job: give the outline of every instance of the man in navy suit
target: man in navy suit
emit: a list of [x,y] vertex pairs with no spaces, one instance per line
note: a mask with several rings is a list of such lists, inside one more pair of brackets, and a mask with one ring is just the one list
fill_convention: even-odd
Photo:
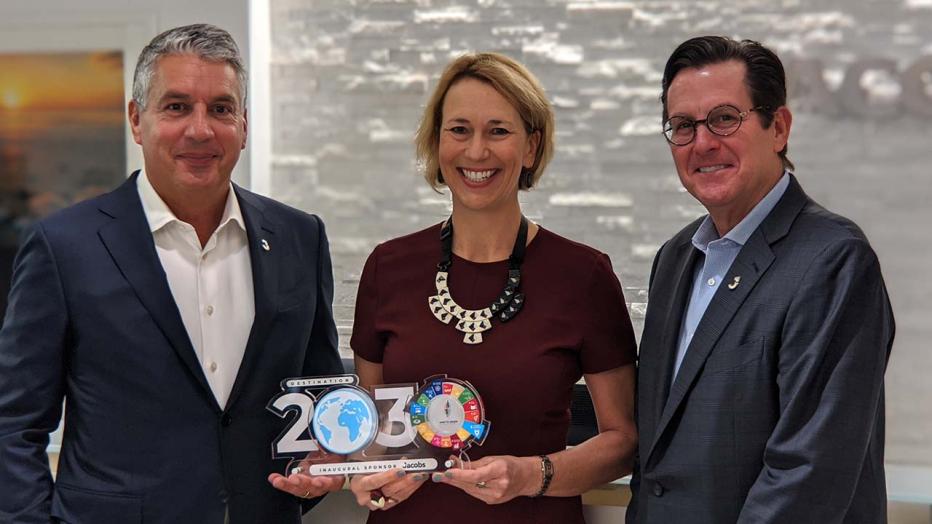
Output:
[[[270,445],[282,428],[281,421],[264,408],[284,377],[341,373],[332,308],[333,282],[327,240],[321,219],[231,185],[231,173],[246,142],[246,75],[237,46],[226,31],[203,23],[162,32],[143,51],[136,66],[129,119],[135,141],[142,146],[146,166],[114,191],[41,220],[26,237],[17,257],[7,315],[0,337],[0,521],[20,523],[224,523],[300,523],[302,504],[342,484],[342,478],[283,477],[273,473],[284,466],[271,460]],[[46,455],[49,433],[57,427],[65,399],[64,437],[54,484]]]
[[691,39],[678,46],[666,64],[662,87],[664,129],[682,185],[709,211],[664,244],[654,259],[645,324],[640,347],[637,394],[639,445],[627,523],[874,523],[886,521],[884,466],[884,373],[894,337],[894,320],[877,258],[861,230],[849,220],[829,212],[805,196],[786,155],[792,116],[786,105],[785,73],[777,55],[757,42],[710,36]]

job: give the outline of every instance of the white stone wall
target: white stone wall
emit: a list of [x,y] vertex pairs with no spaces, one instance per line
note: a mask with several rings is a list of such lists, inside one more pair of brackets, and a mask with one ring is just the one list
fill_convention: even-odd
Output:
[[328,225],[337,284],[336,309],[342,349],[347,356],[356,287],[365,257],[377,243],[437,222],[449,212],[447,196],[433,194],[416,172],[411,141],[422,106],[445,62],[465,50],[499,50],[525,63],[541,78],[557,110],[558,154],[539,187],[522,197],[526,214],[546,227],[609,253],[624,287],[632,316],[640,331],[650,263],[658,245],[703,210],[679,186],[666,144],[660,135],[659,81],[665,59],[678,43],[691,36],[710,33],[757,39],[775,48],[786,61],[795,118],[789,151],[803,186],[822,205],[855,219],[869,235],[881,259],[898,321],[897,342],[887,375],[888,461],[932,465],[932,369],[930,306],[932,251],[927,225],[932,222],[932,174],[932,1],[926,0],[749,0],[739,1],[605,0],[601,1],[531,0],[275,0],[271,2],[272,196],[322,216]]

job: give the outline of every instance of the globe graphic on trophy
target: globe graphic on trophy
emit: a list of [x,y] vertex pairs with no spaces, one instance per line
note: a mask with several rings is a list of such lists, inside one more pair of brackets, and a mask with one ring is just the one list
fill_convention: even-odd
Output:
[[315,437],[320,445],[329,452],[340,454],[350,454],[367,447],[376,436],[378,416],[374,403],[366,393],[353,387],[344,387],[329,391],[320,397],[312,419],[312,429]]

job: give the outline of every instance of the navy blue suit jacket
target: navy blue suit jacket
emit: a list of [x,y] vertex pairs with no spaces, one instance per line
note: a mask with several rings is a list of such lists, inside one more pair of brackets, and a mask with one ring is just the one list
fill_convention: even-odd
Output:
[[628,523],[810,523],[817,524],[886,522],[883,378],[894,335],[894,320],[877,258],[860,229],[849,220],[829,212],[807,197],[794,177],[782,198],[744,245],[722,283],[741,277],[738,286],[720,286],[702,317],[673,384],[669,386],[681,323],[701,254],[690,242],[702,219],[684,228],[661,248],[655,259],[638,365],[637,408],[639,446],[627,519]]
[[[329,249],[322,222],[316,217],[235,187],[247,229],[255,298],[255,319],[227,407],[222,410],[210,390],[172,296],[139,199],[134,175],[115,191],[74,206],[40,221],[25,239],[16,260],[8,311],[0,336],[0,522],[49,523],[50,516],[71,523],[222,523],[227,506],[232,523],[298,523],[302,513],[299,499],[273,489],[265,478],[285,465],[271,460],[270,445],[284,423],[264,408],[284,377],[341,372],[332,307],[333,285]],[[66,401],[63,441],[55,484],[51,479],[46,454],[49,433],[58,425],[63,397]]]

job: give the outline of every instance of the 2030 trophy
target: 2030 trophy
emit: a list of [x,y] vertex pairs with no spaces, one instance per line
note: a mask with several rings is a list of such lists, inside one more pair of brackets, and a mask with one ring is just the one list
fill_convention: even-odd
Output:
[[474,444],[482,445],[490,430],[481,398],[475,388],[466,381],[439,375],[429,377],[421,384],[398,384],[373,386],[370,393],[359,386],[357,375],[333,375],[335,376],[287,378],[281,382],[282,391],[269,402],[267,408],[283,419],[294,413],[290,423],[272,443],[272,454],[275,459],[290,458],[287,473],[305,472],[311,475],[334,475],[372,473],[398,468],[410,471],[429,471],[452,467],[458,460],[450,460],[451,454],[458,454],[458,459],[467,463],[466,450]]

